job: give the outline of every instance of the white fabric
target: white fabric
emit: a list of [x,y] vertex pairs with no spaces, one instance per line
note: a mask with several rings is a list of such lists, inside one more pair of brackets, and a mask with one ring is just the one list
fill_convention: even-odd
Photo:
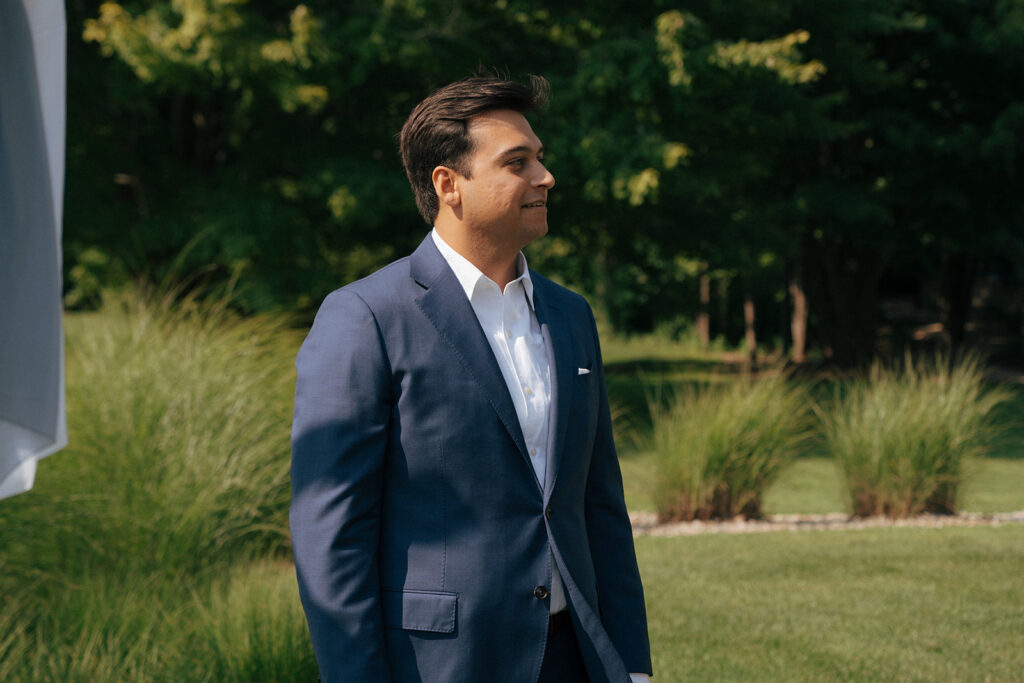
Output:
[[[449,245],[433,230],[431,234],[435,244],[455,275],[470,302],[500,368],[513,402],[539,486],[543,488],[548,460],[547,445],[550,419],[552,360],[549,356],[533,306],[533,286],[524,254],[519,253],[517,267],[519,276],[507,284],[504,290]],[[553,561],[550,610],[553,615],[567,607],[563,584]]]
[[33,484],[37,460],[62,448],[67,442],[64,403],[63,348],[61,321],[61,262],[60,239],[63,206],[66,26],[62,0],[0,0],[0,293],[0,499],[29,490]]

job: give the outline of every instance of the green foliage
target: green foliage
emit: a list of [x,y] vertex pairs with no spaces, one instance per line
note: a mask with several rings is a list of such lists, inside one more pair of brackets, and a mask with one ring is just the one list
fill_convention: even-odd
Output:
[[655,504],[661,520],[726,519],[739,515],[750,518],[760,516],[764,492],[775,481],[781,470],[795,458],[810,435],[809,400],[806,391],[783,375],[777,374],[754,380],[746,379],[717,386],[706,386],[698,390],[682,390],[663,407],[651,401],[652,429],[650,450],[655,453],[657,472]]
[[[69,5],[69,109],[66,250],[71,302],[80,308],[95,305],[95,278],[105,287],[130,279],[162,282],[170,272],[203,272],[211,282],[240,281],[239,304],[248,310],[313,309],[326,292],[410,251],[427,230],[415,209],[393,138],[412,106],[433,88],[490,63],[514,75],[542,72],[553,82],[553,106],[533,120],[558,183],[550,201],[552,232],[531,254],[531,263],[592,295],[620,331],[644,331],[697,310],[696,276],[679,263],[704,262],[722,284],[754,293],[760,333],[780,330],[788,278],[799,272],[810,301],[811,333],[839,364],[866,360],[874,349],[880,287],[911,272],[948,298],[966,295],[954,279],[958,258],[1020,278],[1022,208],[1016,199],[1022,153],[1020,2],[883,0],[831,3],[696,0],[683,10],[662,4],[568,3],[554,10],[521,0],[440,0],[258,3],[233,0],[127,1]],[[713,333],[738,338],[739,296],[725,291]],[[963,320],[946,320],[956,343]],[[203,237],[172,267],[198,234]]]
[[929,361],[912,362],[908,357],[902,369],[889,368],[877,361],[872,367],[868,379],[854,382],[836,395],[833,404],[821,414],[828,451],[839,462],[853,514],[860,516],[880,515],[904,517],[922,512],[951,513],[958,511],[958,495],[972,458],[987,451],[1000,429],[994,419],[994,409],[1010,397],[1008,391],[985,388],[980,360],[972,355],[954,362],[940,355]]
[[236,568],[194,597],[187,609],[193,620],[186,629],[187,637],[182,639],[183,671],[176,679],[184,680],[238,681],[296,682],[316,680],[318,672],[306,623],[299,598],[294,569],[288,562],[275,565],[264,563]]
[[12,616],[18,628],[12,633],[10,649],[0,661],[0,676],[6,681],[82,681],[133,681],[154,680],[157,672],[176,656],[175,651],[159,641],[161,627],[176,611],[184,596],[181,587],[166,579],[162,582],[133,575],[106,576],[102,574],[73,578],[57,570],[48,576],[51,583],[46,597],[38,593],[11,604],[5,602],[0,609],[0,619]]
[[0,665],[0,680],[22,681],[219,680],[228,681],[279,681],[315,679],[315,669],[291,569],[230,570],[255,558],[287,555],[289,429],[294,372],[291,365],[299,339],[281,317],[237,317],[220,304],[200,303],[178,292],[163,295],[128,293],[108,296],[97,311],[66,315],[68,447],[41,465],[34,490],[0,504]]
[[68,310],[83,309],[95,309],[102,304],[104,290],[114,290],[125,285],[128,278],[122,263],[99,247],[90,246],[73,255],[75,264],[69,269],[65,284],[64,305]]
[[177,308],[136,295],[106,302],[99,311],[66,318],[68,447],[42,467],[33,493],[6,501],[0,509],[3,541],[1,586],[20,580],[46,587],[57,575],[69,582],[100,572],[193,572],[235,556],[286,548],[290,409],[294,374],[289,361],[298,339],[279,322],[263,317],[239,319],[222,309],[186,302]]
[[207,681],[248,683],[316,680],[317,669],[297,591],[294,569],[287,563],[232,564],[221,561],[222,576],[206,581],[190,575],[156,579],[136,574],[114,581],[103,575],[88,577],[46,599],[5,601],[0,608],[0,632],[6,635],[0,646],[0,677],[5,681],[32,683],[64,681]]

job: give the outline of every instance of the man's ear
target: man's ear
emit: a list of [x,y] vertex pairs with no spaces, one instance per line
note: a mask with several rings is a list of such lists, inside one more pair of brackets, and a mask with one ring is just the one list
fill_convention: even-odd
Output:
[[453,169],[445,166],[437,166],[432,173],[432,181],[436,192],[440,202],[452,208],[458,206],[461,202],[457,180],[459,176]]

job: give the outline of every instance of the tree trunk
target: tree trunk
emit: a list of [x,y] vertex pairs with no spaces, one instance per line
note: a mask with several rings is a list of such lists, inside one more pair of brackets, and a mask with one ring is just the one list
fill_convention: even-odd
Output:
[[749,290],[744,292],[744,310],[745,332],[746,345],[750,364],[752,368],[756,366],[757,358],[755,320],[755,305]]
[[708,266],[707,262],[701,262],[699,266],[699,304],[696,322],[696,327],[698,339],[700,346],[705,349],[710,345],[710,317],[709,313],[711,284],[708,272]]
[[729,280],[724,277],[720,277],[717,281],[716,293],[717,303],[717,316],[716,333],[726,338],[730,335],[728,293]]
[[842,368],[867,364],[874,354],[877,319],[878,280],[881,272],[881,256],[876,250],[851,244],[840,236],[816,238],[808,233],[803,241],[801,265],[809,308],[814,307],[819,325],[818,330],[830,361]]
[[808,311],[807,297],[803,287],[803,279],[801,269],[798,263],[789,284],[789,290],[792,302],[791,317],[791,333],[792,337],[791,360],[796,363],[802,363],[806,361],[806,342]]
[[946,259],[944,266],[945,327],[950,337],[951,349],[954,354],[962,348],[966,334],[966,326],[970,316],[973,293],[978,266],[974,260],[963,254],[953,254]]

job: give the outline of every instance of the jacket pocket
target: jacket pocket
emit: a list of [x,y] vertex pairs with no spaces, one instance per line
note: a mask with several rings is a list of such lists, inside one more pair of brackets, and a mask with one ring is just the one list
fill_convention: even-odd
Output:
[[383,624],[387,628],[443,633],[455,633],[457,594],[453,593],[418,591],[393,591],[383,590],[382,599]]

